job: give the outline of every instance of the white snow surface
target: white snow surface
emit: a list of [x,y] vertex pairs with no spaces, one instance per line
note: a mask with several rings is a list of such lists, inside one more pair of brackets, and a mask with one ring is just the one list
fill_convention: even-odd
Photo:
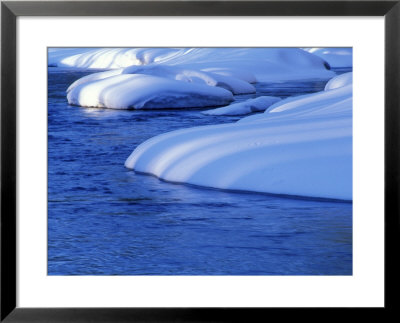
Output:
[[353,83],[353,74],[352,72],[348,72],[340,75],[329,80],[325,87],[325,91],[331,90],[337,88],[345,86]]
[[150,75],[138,74],[122,74],[88,81],[74,86],[68,91],[67,98],[69,103],[86,107],[104,107],[114,109],[145,109],[178,108],[204,107],[225,105],[233,101],[233,96],[231,92],[222,88],[209,86],[201,84],[190,83],[173,80],[167,78]]
[[202,71],[215,73],[216,74],[233,77],[249,83],[256,83],[257,81],[254,75],[248,71],[232,68],[203,68]]
[[100,69],[107,69],[122,68],[134,65],[147,65],[151,64],[177,66],[194,70],[202,70],[206,72],[213,72],[218,74],[237,78],[250,83],[256,81],[270,81],[318,78],[327,79],[334,76],[333,71],[328,71],[324,65],[324,60],[303,50],[296,48],[103,48],[81,49],[49,48],[49,63],[62,67],[71,67],[89,69],[93,68]]
[[154,75],[191,83],[205,84],[205,85],[222,87],[230,91],[234,94],[242,94],[255,93],[256,91],[255,87],[248,82],[234,76],[219,74],[218,71],[213,72],[209,71],[196,70],[174,66],[162,65],[147,65],[145,66],[131,66],[122,70],[121,74],[141,74]]
[[237,123],[197,127],[174,131],[151,138],[137,147],[125,162],[125,166],[136,171],[151,174],[168,181],[180,183],[185,183],[221,189],[239,190],[308,197],[352,200],[352,84],[338,88],[279,101],[264,113],[242,119]]
[[247,81],[227,75],[219,74],[215,72],[198,71],[171,66],[155,65],[138,66],[134,65],[129,67],[121,69],[114,69],[107,71],[94,73],[81,78],[71,84],[67,90],[68,92],[78,85],[86,83],[116,75],[125,74],[135,74],[152,75],[175,80],[212,86],[216,86],[224,88],[230,91],[234,94],[247,94],[256,92],[255,87]]
[[153,63],[168,58],[180,49],[168,48],[49,48],[49,64],[56,65],[59,67],[70,67],[86,69],[108,69],[121,68],[133,65],[144,65]]
[[70,85],[67,90],[67,93],[71,91],[71,90],[79,85],[88,84],[94,81],[100,80],[103,79],[117,75],[121,75],[122,69],[113,69],[111,70],[106,71],[102,72],[99,72],[87,75],[77,80]]
[[[256,89],[251,83],[258,81],[276,81],[302,79],[329,79],[337,74],[326,69],[324,61],[318,57],[303,50],[294,48],[132,48],[97,48],[93,49],[82,49],[83,53],[77,53],[78,49],[49,49],[49,62],[56,62],[60,66],[68,66],[80,68],[106,68],[110,70],[93,74],[84,77],[71,84],[67,91],[68,103],[88,107],[100,107],[124,109],[131,108],[137,109],[155,107],[160,108],[162,103],[168,104],[167,108],[182,108],[219,106],[228,104],[233,99],[224,91],[209,89],[208,98],[204,86],[222,88],[235,95],[255,93]],[[142,75],[153,76],[156,81],[155,86],[148,81],[153,78],[136,77],[133,79],[122,75]],[[182,83],[181,90],[173,81],[178,81]],[[155,103],[156,90],[161,98]],[[143,93],[147,93],[151,97],[145,98]],[[109,93],[106,100],[103,93]],[[167,94],[173,87],[173,93]],[[145,84],[151,89],[144,89]],[[160,78],[166,79],[161,83]],[[117,94],[120,98],[112,97]],[[124,84],[123,79],[129,83]],[[192,98],[188,98],[189,92]]]
[[[94,48],[85,48],[81,47],[77,48],[63,47],[56,47],[52,48],[48,48],[48,66],[65,67],[71,67],[73,66],[63,64],[62,61],[67,58],[70,57],[77,55],[82,55],[87,52],[90,52],[94,50]],[[77,67],[79,66],[75,66],[73,67]]]
[[303,48],[308,52],[313,54],[323,59],[328,62],[331,67],[352,67],[353,65],[352,56],[352,48]]
[[201,112],[206,115],[229,115],[227,116],[244,115],[249,114],[254,112],[265,111],[268,107],[277,102],[281,100],[281,98],[272,96],[261,96],[254,99],[250,99],[243,102],[235,103],[224,107],[203,111]]

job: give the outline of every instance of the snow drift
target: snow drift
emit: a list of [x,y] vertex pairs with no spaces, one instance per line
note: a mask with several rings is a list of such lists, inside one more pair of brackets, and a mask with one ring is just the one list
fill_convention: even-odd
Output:
[[105,107],[113,109],[145,109],[178,108],[203,107],[225,105],[234,100],[231,92],[222,88],[183,82],[156,76],[140,74],[122,74],[95,80],[93,80],[76,85],[70,89],[67,95],[68,102],[74,105],[78,105],[86,107]]
[[218,74],[243,79],[248,82],[261,81],[284,80],[319,78],[330,78],[334,76],[333,72],[327,70],[325,61],[319,57],[297,48],[91,48],[49,48],[49,64],[56,65],[60,67],[71,67],[87,69],[109,69],[122,68],[134,65],[139,66],[154,64],[161,65],[178,66],[186,68],[211,72],[218,72]]
[[352,84],[316,93],[283,100],[272,105],[265,113],[245,118],[236,123],[219,125],[197,127],[179,130],[156,136],[138,146],[126,160],[125,166],[139,172],[151,174],[168,181],[222,189],[251,191],[278,194],[348,200],[352,200]]
[[328,62],[331,67],[341,68],[348,67],[353,67],[352,56],[352,48],[305,48],[304,50],[317,56],[323,59]]
[[329,80],[327,84],[325,86],[325,91],[341,87],[348,85],[353,83],[353,73],[351,72],[347,73],[345,73],[338,76]]
[[264,111],[270,106],[275,103],[282,99],[278,97],[268,96],[260,96],[260,97],[242,102],[236,103],[223,107],[215,109],[203,111],[202,113],[206,115],[226,115],[230,116],[250,114],[250,113]]

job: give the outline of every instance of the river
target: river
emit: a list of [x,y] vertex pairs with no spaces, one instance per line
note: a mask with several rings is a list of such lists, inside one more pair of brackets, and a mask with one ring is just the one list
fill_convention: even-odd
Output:
[[[68,70],[49,67],[48,76],[48,275],[352,275],[352,203],[306,199],[294,199],[264,194],[229,192],[168,183],[151,176],[138,174],[124,167],[124,162],[136,146],[153,136],[173,130],[201,125],[234,122],[241,117],[207,116],[200,113],[201,109],[181,110],[118,110],[85,108],[68,105],[65,90],[74,80],[93,72]],[[257,94],[235,96],[236,102],[262,95],[271,95],[283,97],[319,91],[324,89],[325,81],[268,83],[256,84]]]

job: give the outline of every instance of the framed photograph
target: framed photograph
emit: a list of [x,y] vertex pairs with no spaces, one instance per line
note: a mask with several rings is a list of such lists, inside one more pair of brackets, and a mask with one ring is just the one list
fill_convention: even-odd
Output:
[[1,322],[90,322],[248,321],[252,315],[267,315],[267,311],[309,312],[304,310],[324,309],[333,315],[341,308],[374,309],[379,316],[397,311],[399,280],[395,265],[399,247],[398,171],[399,45],[400,3],[393,1],[75,1],[3,1],[1,7],[1,157]]

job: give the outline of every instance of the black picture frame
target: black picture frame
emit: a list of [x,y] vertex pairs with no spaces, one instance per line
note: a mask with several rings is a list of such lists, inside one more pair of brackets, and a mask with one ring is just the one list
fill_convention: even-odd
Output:
[[[363,310],[369,317],[384,320],[383,315],[394,314],[400,305],[398,295],[400,272],[397,259],[400,254],[399,183],[400,151],[399,147],[400,105],[400,1],[320,1],[265,1],[83,1],[2,1],[1,6],[1,295],[1,322],[223,322],[250,322],[268,319],[271,310],[283,320],[288,313],[312,318],[309,310],[317,310],[312,308],[303,309],[299,308],[19,308],[16,304],[17,297],[16,274],[17,270],[16,257],[16,192],[17,188],[16,167],[17,160],[16,153],[16,54],[16,20],[18,16],[384,16],[385,24],[385,197],[385,308],[365,309],[344,309],[349,315],[352,310]],[[323,319],[327,317],[339,319],[338,308],[323,308]]]

